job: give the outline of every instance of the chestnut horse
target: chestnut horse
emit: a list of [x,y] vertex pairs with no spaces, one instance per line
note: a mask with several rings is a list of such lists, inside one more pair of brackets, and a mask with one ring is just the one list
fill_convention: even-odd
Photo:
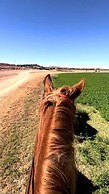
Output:
[[50,74],[45,77],[44,82],[44,93],[43,98],[40,105],[40,120],[38,133],[37,133],[33,160],[32,169],[30,174],[30,178],[28,186],[25,194],[75,194],[76,178],[76,172],[74,154],[74,124],[75,114],[76,108],[74,102],[76,97],[83,91],[84,85],[84,80],[82,80],[77,84],[71,87],[65,86],[56,90],[53,87],[53,86]]

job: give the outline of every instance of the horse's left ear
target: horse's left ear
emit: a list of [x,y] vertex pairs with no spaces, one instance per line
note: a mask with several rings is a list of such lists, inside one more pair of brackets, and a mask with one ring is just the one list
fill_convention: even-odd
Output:
[[48,93],[52,92],[53,88],[54,89],[52,81],[50,74],[48,74],[45,78],[43,82],[44,84],[44,95],[48,94]]
[[70,88],[70,98],[73,100],[78,97],[81,93],[83,91],[85,83],[83,78],[81,81]]

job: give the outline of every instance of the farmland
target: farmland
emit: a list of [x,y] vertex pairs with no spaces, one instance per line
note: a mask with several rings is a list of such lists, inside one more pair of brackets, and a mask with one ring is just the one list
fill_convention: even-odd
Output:
[[85,79],[85,88],[83,92],[76,102],[78,102],[77,106],[76,121],[75,139],[76,157],[76,163],[79,176],[78,177],[77,185],[78,189],[78,193],[99,194],[108,194],[109,192],[109,135],[109,85],[108,87],[109,81],[109,74],[103,73],[69,73],[67,74],[61,74],[54,78],[54,83],[57,88],[63,85],[72,85],[76,83],[83,78]]
[[85,87],[84,91],[80,97],[79,96],[78,102],[84,104],[95,107],[101,114],[105,119],[109,121],[109,74],[107,73],[72,73],[74,74],[67,73],[69,74],[61,74],[54,78],[54,82],[56,87],[59,87],[63,85],[72,85],[79,81],[80,79],[84,78],[85,80]]

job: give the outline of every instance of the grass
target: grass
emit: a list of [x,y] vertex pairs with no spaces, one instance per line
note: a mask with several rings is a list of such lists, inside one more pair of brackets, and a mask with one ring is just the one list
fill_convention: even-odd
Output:
[[[108,194],[109,192],[109,142],[109,124],[106,120],[102,118],[99,112],[92,107],[90,107],[86,105],[82,105],[78,104],[79,114],[81,116],[87,113],[88,117],[87,121],[84,117],[82,117],[82,121],[79,123],[83,126],[80,129],[80,134],[75,136],[76,140],[75,142],[76,152],[76,159],[77,169],[89,180],[91,180],[92,185],[93,185],[91,193],[96,194]],[[87,130],[88,131],[91,130],[90,133],[87,134]],[[97,121],[96,118],[100,118]],[[99,128],[98,126],[97,128],[98,124],[99,122]],[[78,116],[78,112],[77,110],[77,114]],[[81,134],[82,132],[82,136],[81,138]],[[82,141],[80,141],[81,139],[82,137]],[[80,127],[80,126],[81,125],[77,126]],[[79,141],[78,139],[79,136]],[[96,188],[95,190],[93,189]]]
[[93,187],[97,188],[96,191],[93,191],[94,194],[108,194],[109,192],[109,154],[109,139],[105,138],[105,139],[97,135],[95,139],[93,140],[86,139],[82,144],[76,143],[77,155],[76,160],[77,158],[77,166],[80,171],[81,172],[92,182],[93,186]]
[[[84,77],[86,82],[85,89],[82,94],[78,99],[76,119],[75,145],[76,153],[76,165],[79,172],[82,176],[79,180],[79,184],[77,181],[77,185],[81,188],[78,192],[80,194],[109,194],[109,121],[108,123],[109,117],[109,89],[108,85],[109,81],[109,74],[93,73],[79,73],[74,74],[70,74],[60,74],[54,78],[55,87],[60,87],[64,85],[72,85],[79,81],[80,79]],[[82,178],[85,180],[82,182]]]
[[63,85],[70,85],[70,86],[78,82],[83,78],[85,79],[85,87],[84,91],[80,97],[79,96],[78,102],[84,104],[95,107],[107,121],[109,121],[109,86],[109,74],[107,73],[67,73],[65,74],[60,74],[56,77],[54,77],[54,83],[56,87],[59,87]]

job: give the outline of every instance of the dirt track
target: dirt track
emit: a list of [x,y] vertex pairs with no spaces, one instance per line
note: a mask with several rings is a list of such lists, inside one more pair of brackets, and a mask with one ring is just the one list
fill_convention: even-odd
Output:
[[10,120],[13,119],[13,115],[15,118],[16,113],[20,110],[22,102],[22,99],[29,93],[32,88],[37,87],[39,83],[43,80],[45,76],[49,73],[53,74],[54,72],[47,71],[33,70],[23,70],[25,71],[17,70],[12,70],[7,71],[1,71],[0,74],[0,131],[7,128],[8,127],[7,120],[8,119],[9,124],[10,122]]
[[[48,73],[54,74],[58,72],[28,70],[30,71],[12,70],[14,71],[1,71],[0,74],[0,153],[2,157],[0,158],[1,174],[0,180],[1,184],[0,189],[0,193],[4,194],[9,193],[13,194],[16,193],[23,193],[25,189],[26,179],[28,175],[28,168],[31,162],[31,155],[33,147],[33,142],[36,132],[36,126],[38,122],[38,112],[40,91],[41,89],[39,87],[40,83]],[[19,169],[18,171],[21,172],[20,179],[18,176],[16,179],[17,173],[17,169]],[[20,157],[20,162],[18,161]],[[19,142],[20,137],[20,144]]]
[[8,71],[0,71],[0,96],[1,98],[7,95],[8,94],[10,93],[8,92],[14,91],[14,90],[19,88],[21,85],[30,80],[31,80],[36,77],[38,78],[39,77],[42,75],[44,75],[48,73],[45,71],[41,71],[35,70],[37,71],[29,70],[23,70],[25,71],[19,70],[10,70]]

